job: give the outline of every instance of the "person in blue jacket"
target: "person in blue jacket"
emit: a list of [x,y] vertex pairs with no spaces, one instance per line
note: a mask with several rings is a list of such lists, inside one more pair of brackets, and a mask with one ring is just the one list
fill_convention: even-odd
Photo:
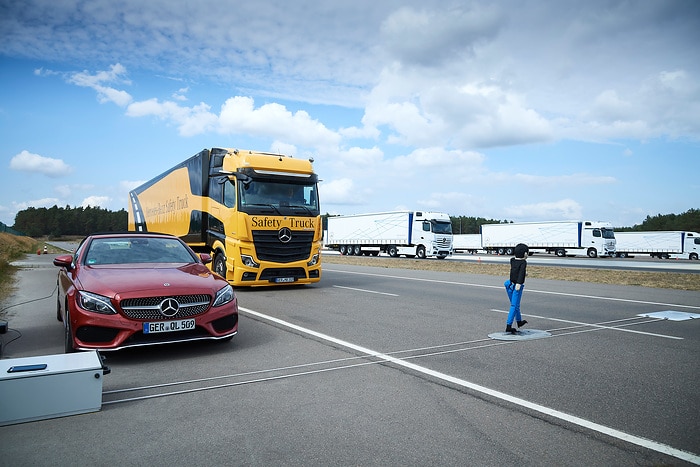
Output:
[[519,329],[528,322],[522,319],[520,309],[520,304],[523,292],[527,265],[526,261],[529,251],[527,245],[521,243],[515,246],[514,252],[515,256],[510,260],[511,266],[509,279],[503,282],[510,301],[510,307],[507,319],[506,333],[511,334],[516,334],[517,330],[512,326],[515,320]]

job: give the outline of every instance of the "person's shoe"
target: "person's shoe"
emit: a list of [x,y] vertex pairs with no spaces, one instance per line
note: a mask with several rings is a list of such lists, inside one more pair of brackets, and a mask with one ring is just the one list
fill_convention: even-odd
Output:
[[509,334],[513,334],[513,335],[517,334],[517,330],[510,325],[508,325],[507,324],[505,333]]
[[517,321],[517,325],[519,329],[520,328],[524,326],[524,325],[528,323],[526,320],[520,320],[522,321]]

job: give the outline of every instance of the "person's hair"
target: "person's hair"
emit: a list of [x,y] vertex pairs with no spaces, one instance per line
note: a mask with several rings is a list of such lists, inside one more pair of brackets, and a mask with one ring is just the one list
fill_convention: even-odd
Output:
[[529,250],[526,244],[521,243],[515,246],[514,253],[516,258],[524,258],[528,255]]

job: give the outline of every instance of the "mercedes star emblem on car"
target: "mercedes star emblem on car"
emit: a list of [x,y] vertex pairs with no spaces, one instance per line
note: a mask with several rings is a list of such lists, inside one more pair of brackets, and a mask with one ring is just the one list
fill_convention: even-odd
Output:
[[172,298],[167,298],[161,302],[160,307],[161,314],[167,317],[171,317],[177,314],[179,309],[179,305],[178,301]]

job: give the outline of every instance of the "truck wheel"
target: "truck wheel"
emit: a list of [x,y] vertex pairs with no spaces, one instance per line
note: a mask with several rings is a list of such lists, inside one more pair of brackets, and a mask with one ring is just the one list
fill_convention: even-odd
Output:
[[353,254],[356,256],[361,256],[362,254],[362,250],[360,245],[355,245],[354,248]]
[[395,245],[391,245],[389,246],[388,246],[386,251],[390,257],[397,257],[398,255],[398,251],[396,246]]
[[671,256],[667,253],[662,253],[658,256],[662,259],[669,259],[670,257]]
[[617,255],[619,258],[627,258],[628,254],[625,252],[621,252],[617,253]]
[[421,259],[425,259],[426,257],[426,251],[424,246],[419,246],[417,249],[416,253],[418,258]]
[[595,258],[599,255],[597,255],[597,250],[594,248],[590,248],[587,252],[587,256],[590,258]]
[[506,255],[511,256],[514,254],[514,249],[512,248],[507,248],[505,252]]
[[566,255],[566,251],[563,249],[558,249],[555,251],[555,255],[558,257],[564,257]]
[[499,255],[504,255],[505,251],[504,248],[498,248],[497,253]]
[[342,255],[346,255],[347,253],[347,247],[344,245],[340,245],[339,250],[340,254]]
[[689,258],[691,260],[698,260],[698,254],[696,253],[690,253]]
[[220,253],[215,255],[213,266],[213,269],[215,273],[223,277],[223,278],[227,278],[226,273],[226,261],[224,255]]

